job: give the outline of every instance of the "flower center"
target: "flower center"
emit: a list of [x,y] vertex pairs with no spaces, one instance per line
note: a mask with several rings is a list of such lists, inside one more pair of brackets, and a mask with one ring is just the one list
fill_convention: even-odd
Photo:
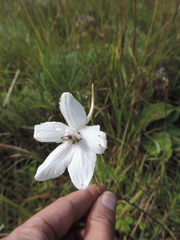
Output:
[[[67,134],[61,138],[61,139],[65,141],[69,141],[73,144],[75,144],[75,143],[80,141],[81,139],[82,141],[82,138],[78,138],[74,133],[70,133],[68,134]],[[80,135],[79,131],[77,134]]]

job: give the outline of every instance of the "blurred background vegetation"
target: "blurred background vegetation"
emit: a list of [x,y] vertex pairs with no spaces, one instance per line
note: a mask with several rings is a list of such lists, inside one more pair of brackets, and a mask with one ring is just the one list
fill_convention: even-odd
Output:
[[[75,190],[67,173],[58,178],[43,182],[35,182],[34,177],[37,168],[57,144],[40,143],[33,140],[33,125],[48,121],[64,121],[59,109],[58,103],[60,95],[65,91],[71,92],[82,104],[88,113],[91,99],[91,83],[95,83],[95,111],[91,124],[100,124],[102,130],[106,132],[108,137],[108,148],[103,156],[98,156],[96,172],[100,181],[105,183],[118,197],[116,229],[117,229],[116,239],[167,239],[180,239],[180,192],[179,188],[180,180],[180,20],[180,3],[176,0],[118,0],[91,0],[87,1],[77,0],[8,0],[0,2],[0,157],[0,236],[10,232],[17,226],[38,211],[59,197],[67,194]],[[149,214],[143,213],[141,209]]]

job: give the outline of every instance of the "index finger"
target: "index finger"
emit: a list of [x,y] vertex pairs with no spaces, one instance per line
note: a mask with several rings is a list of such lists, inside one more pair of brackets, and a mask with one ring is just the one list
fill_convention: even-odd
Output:
[[[99,193],[96,185],[90,185],[87,190],[80,190],[72,193],[64,197],[60,198],[50,205],[36,214],[27,221],[22,225],[13,231],[6,240],[11,240],[10,236],[13,239],[28,239],[51,239],[53,240],[58,239],[65,235],[74,222],[75,222],[82,218],[86,214],[98,197]],[[100,185],[100,191],[103,192],[105,191],[105,185]],[[23,238],[23,234],[26,234],[25,238]]]

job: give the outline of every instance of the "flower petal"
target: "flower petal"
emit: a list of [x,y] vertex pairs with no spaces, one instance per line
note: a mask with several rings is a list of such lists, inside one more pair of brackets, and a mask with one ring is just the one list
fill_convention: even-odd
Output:
[[66,168],[70,163],[72,159],[74,150],[71,143],[69,142],[64,142],[56,148],[55,149],[55,150],[51,152],[44,162],[39,167],[35,176],[35,179],[38,181],[43,181],[58,177],[60,175],[64,172]]
[[62,137],[64,136],[66,132],[69,128],[68,126],[62,123],[58,122],[47,122],[37,125],[34,126],[34,138],[39,141],[42,142],[53,142],[60,143],[62,141],[61,138]]
[[79,130],[80,133],[82,137],[82,143],[83,143],[89,148],[95,152],[95,153],[100,154],[104,153],[105,149],[107,148],[107,144],[106,135],[104,132],[100,131],[100,126],[98,125],[94,125],[96,126],[87,126]]
[[68,165],[68,170],[71,180],[77,189],[85,189],[88,187],[89,183],[90,182],[93,175],[96,161],[96,155],[94,151],[92,151],[83,144],[81,143],[76,143],[75,145],[75,149],[72,160],[69,166]]
[[78,129],[82,127],[86,124],[86,113],[82,105],[73,97],[71,93],[66,92],[61,95],[61,96],[59,104],[60,104],[60,109],[64,117],[70,128],[73,128]]

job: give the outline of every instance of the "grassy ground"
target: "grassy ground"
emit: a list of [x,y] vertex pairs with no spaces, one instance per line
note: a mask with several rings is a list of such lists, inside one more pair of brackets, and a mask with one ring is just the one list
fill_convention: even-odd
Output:
[[[55,148],[55,144],[44,144],[36,142],[33,138],[33,126],[38,123],[48,121],[65,121],[58,110],[58,101],[61,94],[65,91],[71,92],[82,104],[88,112],[90,106],[91,92],[91,83],[94,82],[96,101],[95,111],[91,124],[100,124],[102,130],[108,134],[108,148],[103,156],[98,157],[96,172],[100,181],[105,183],[118,197],[116,230],[121,234],[117,239],[167,239],[180,239],[180,193],[179,189],[180,179],[180,106],[180,50],[179,46],[180,38],[180,29],[179,4],[177,0],[157,0],[137,1],[123,0],[119,1],[97,0],[82,1],[74,0],[69,1],[51,0],[9,0],[0,2],[0,93],[0,206],[0,218],[1,234],[7,233],[23,222],[29,217],[59,197],[75,190],[70,181],[67,173],[58,178],[41,183],[35,181],[34,176],[37,168],[51,151]],[[139,210],[144,210],[147,214]]]

